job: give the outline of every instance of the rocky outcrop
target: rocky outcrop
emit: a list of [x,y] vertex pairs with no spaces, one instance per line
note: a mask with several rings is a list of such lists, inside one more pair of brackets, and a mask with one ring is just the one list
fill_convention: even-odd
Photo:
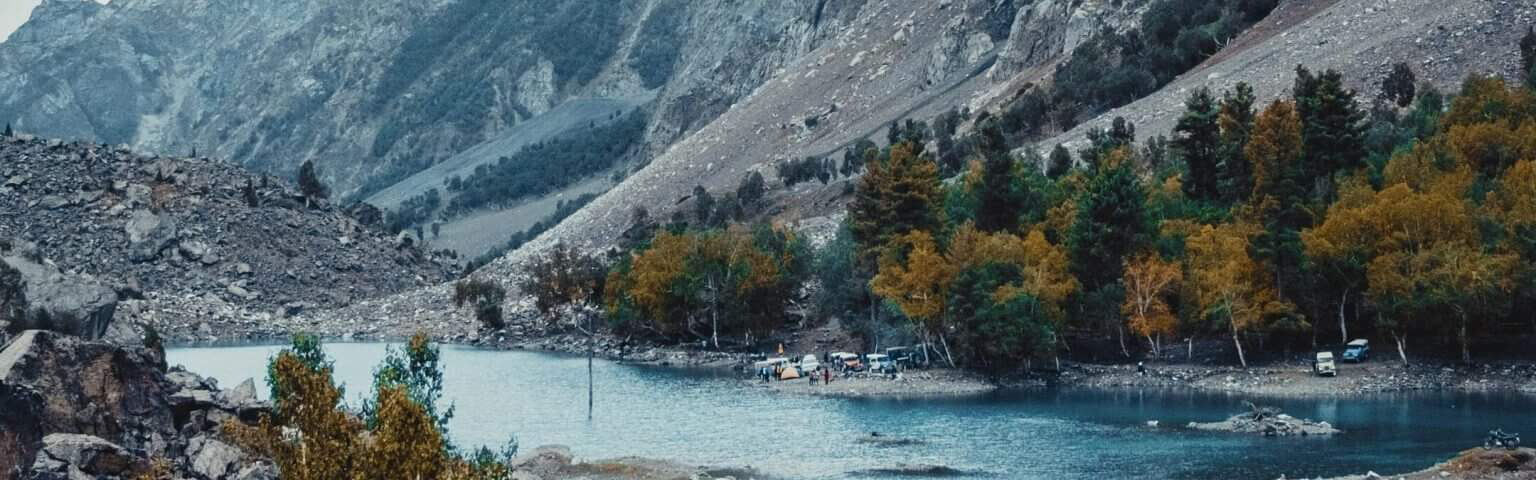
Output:
[[1287,415],[1272,407],[1258,407],[1248,402],[1251,411],[1236,415],[1220,422],[1190,422],[1186,428],[1198,430],[1237,433],[1259,434],[1265,436],[1324,436],[1338,434],[1343,432],[1324,421],[1315,421],[1300,419]]
[[118,445],[95,436],[75,434],[49,434],[42,440],[43,446],[26,477],[29,480],[73,480],[83,478],[110,479],[130,478],[134,475],[148,469],[147,462]]
[[[40,306],[46,291],[55,291],[70,320],[85,321],[90,329],[64,329],[87,338],[98,338],[114,316],[124,329],[151,324],[172,341],[206,340],[198,327],[207,323],[210,336],[233,338],[286,334],[278,321],[294,310],[290,305],[326,308],[444,280],[451,274],[453,260],[414,248],[398,246],[382,232],[359,223],[338,207],[304,208],[296,188],[282,180],[252,174],[237,166],[205,158],[173,158],[141,155],[121,147],[20,138],[0,138],[0,179],[16,178],[0,183],[0,213],[0,231],[10,237],[17,253],[0,253],[39,266],[23,268],[44,281],[28,287],[27,301]],[[50,195],[70,199],[69,203],[54,209],[35,208]]]
[[253,420],[270,408],[256,399],[252,381],[227,391],[219,391],[214,383],[182,370],[163,372],[157,352],[88,341],[50,331],[29,330],[16,337],[0,351],[0,416],[0,472],[29,479],[132,478],[158,459],[169,469],[209,480],[275,478],[271,467],[249,461],[247,455],[218,437],[219,426],[227,421]]
[[34,250],[28,247],[18,247],[19,241],[0,241],[0,268],[13,272],[17,281],[7,287],[15,290],[0,296],[0,313],[0,322],[9,322],[8,330],[46,329],[90,339],[99,338],[106,334],[113,319],[117,304],[116,292],[95,279],[80,275],[68,275],[50,263],[36,259]]

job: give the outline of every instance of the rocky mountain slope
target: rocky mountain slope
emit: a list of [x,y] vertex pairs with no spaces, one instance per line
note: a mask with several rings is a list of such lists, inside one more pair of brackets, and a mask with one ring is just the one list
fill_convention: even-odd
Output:
[[[558,241],[598,248],[609,246],[628,227],[633,206],[646,206],[653,218],[665,218],[672,209],[688,207],[684,201],[695,184],[717,191],[732,188],[747,171],[761,171],[775,184],[772,166],[781,159],[834,152],[851,141],[877,133],[894,118],[927,116],[952,107],[995,108],[1026,83],[1047,80],[1052,67],[1096,29],[1133,27],[1139,2],[1036,2],[1015,10],[1003,36],[993,36],[987,13],[992,3],[976,1],[909,2],[889,1],[868,4],[856,21],[800,59],[789,64],[714,121],[668,148],[647,166],[532,243],[476,273],[510,285],[523,261]],[[1432,2],[1425,0],[1288,0],[1275,13],[1199,67],[1153,95],[1087,124],[1094,127],[1119,114],[1135,121],[1142,136],[1167,133],[1190,89],[1205,84],[1219,90],[1242,80],[1254,85],[1263,99],[1286,93],[1296,65],[1337,69],[1369,95],[1377,78],[1394,62],[1410,61],[1426,80],[1447,88],[1468,72],[1483,71],[1511,74],[1517,61],[1515,43],[1534,12],[1528,3],[1479,0]],[[366,302],[338,311],[319,314],[324,319],[417,317],[445,325],[461,325],[451,332],[462,335],[474,330],[473,320],[448,306],[449,287],[439,286]],[[836,186],[801,185],[790,191],[779,188],[769,196],[793,207],[780,216],[789,221],[835,212],[842,204]],[[1059,137],[1064,142],[1080,136],[1086,126]],[[404,327],[420,321],[403,318],[390,321]],[[524,307],[513,294],[508,309]]]
[[1347,83],[1361,93],[1362,101],[1377,97],[1381,81],[1396,62],[1408,62],[1420,80],[1452,93],[1469,72],[1498,74],[1512,80],[1519,78],[1520,59],[1516,46],[1529,25],[1536,24],[1536,3],[1526,1],[1482,0],[1293,0],[1281,3],[1274,13],[1204,64],[1154,94],[1103,115],[1040,145],[1081,142],[1089,128],[1107,128],[1112,118],[1120,116],[1135,123],[1140,136],[1170,133],[1189,93],[1206,86],[1217,92],[1243,81],[1253,86],[1260,105],[1290,94],[1297,64],[1316,70],[1330,68],[1340,71]]
[[130,144],[150,152],[183,153],[196,149],[270,173],[291,174],[306,158],[315,160],[323,175],[343,195],[375,190],[506,131],[520,121],[548,112],[573,97],[657,99],[647,139],[662,146],[710,121],[788,62],[803,55],[859,14],[867,0],[793,0],[782,2],[743,2],[712,0],[666,0],[498,2],[488,0],[253,2],[119,0],[103,5],[91,0],[47,0],[0,48],[0,120],[37,135]]
[[141,155],[123,147],[34,139],[26,135],[0,139],[0,234],[17,254],[109,286],[123,299],[114,316],[153,324],[172,337],[188,340],[213,334],[213,328],[242,323],[276,332],[295,327],[273,320],[309,308],[335,308],[355,301],[442,282],[452,270],[448,260],[432,258],[421,250],[366,226],[342,209],[324,205],[307,207],[295,188],[284,180],[253,175],[239,167],[207,158],[176,158]]

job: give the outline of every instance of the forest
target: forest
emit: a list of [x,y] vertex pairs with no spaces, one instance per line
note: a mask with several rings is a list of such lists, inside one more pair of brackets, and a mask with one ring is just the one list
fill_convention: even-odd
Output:
[[[1338,73],[1297,67],[1290,95],[1261,105],[1248,85],[1192,91],[1173,131],[1137,142],[1134,125],[1121,119],[1088,135],[1088,144],[1074,154],[1061,147],[1015,154],[999,117],[979,115],[971,132],[953,140],[967,160],[957,175],[947,178],[931,145],[933,131],[920,121],[894,124],[887,148],[860,141],[842,162],[857,169],[845,219],[835,238],[813,250],[793,231],[779,226],[687,221],[681,214],[663,228],[638,211],[624,252],[609,252],[605,274],[588,270],[583,285],[601,285],[579,301],[601,312],[616,331],[742,349],[786,326],[837,317],[869,342],[915,340],[940,346],[945,363],[1003,371],[1036,361],[1108,350],[1125,359],[1169,357],[1169,342],[1227,343],[1232,362],[1242,365],[1360,338],[1385,340],[1402,363],[1422,354],[1470,362],[1480,355],[1523,354],[1509,341],[1536,334],[1536,38],[1532,33],[1520,46],[1526,79],[1513,85],[1496,76],[1469,74],[1453,97],[1416,81],[1409,65],[1395,65],[1375,98],[1361,98]],[[804,161],[813,172],[840,173],[823,161]]]

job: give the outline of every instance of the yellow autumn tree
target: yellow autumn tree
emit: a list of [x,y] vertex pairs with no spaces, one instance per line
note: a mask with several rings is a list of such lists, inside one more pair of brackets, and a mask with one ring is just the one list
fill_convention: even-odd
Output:
[[[954,277],[955,270],[939,251],[931,235],[927,231],[916,230],[897,238],[880,256],[878,272],[869,285],[874,293],[894,303],[908,319],[914,321],[919,332],[926,336],[937,336],[948,350],[945,335],[945,307],[948,288]],[[947,361],[953,366],[952,355]]]
[[1280,298],[1272,283],[1273,275],[1249,254],[1250,240],[1261,231],[1257,225],[1242,223],[1230,223],[1217,226],[1205,226],[1197,233],[1188,238],[1186,244],[1190,285],[1196,297],[1196,302],[1204,315],[1214,318],[1230,332],[1241,364],[1247,366],[1241,338],[1251,333],[1265,330],[1269,319],[1291,315],[1294,307]]
[[1181,281],[1182,273],[1178,264],[1166,261],[1156,254],[1143,254],[1127,260],[1124,281],[1126,298],[1121,308],[1132,331],[1148,340],[1154,358],[1160,357],[1162,336],[1176,334],[1177,320],[1166,300],[1166,296]]

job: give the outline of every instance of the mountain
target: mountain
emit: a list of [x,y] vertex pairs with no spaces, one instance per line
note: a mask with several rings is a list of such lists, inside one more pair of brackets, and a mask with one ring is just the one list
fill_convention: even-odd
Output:
[[590,1],[390,0],[374,2],[262,0],[235,2],[120,0],[104,5],[88,0],[46,0],[0,50],[0,120],[40,136],[86,139],[165,153],[200,152],[233,160],[259,171],[288,175],[307,159],[315,161],[324,178],[343,196],[371,193],[578,97],[654,99],[645,135],[651,144],[664,145],[709,121],[791,59],[803,54],[863,9],[864,0],[796,0],[781,2],[662,0]]
[[[997,114],[1037,87],[1052,84],[1061,68],[1105,33],[1147,28],[1145,14],[1166,0],[794,0],[766,2],[692,0],[501,2],[465,0],[412,3],[384,1],[361,5],[321,0],[298,6],[269,0],[229,3],[123,0],[104,6],[82,1],[50,0],[0,50],[0,117],[31,133],[98,138],[166,152],[193,148],[269,172],[288,173],[310,158],[343,195],[402,207],[438,189],[446,191],[420,218],[451,212],[445,243],[483,250],[497,239],[465,236],[494,224],[504,236],[581,193],[602,193],[564,221],[474,275],[507,282],[530,255],[558,241],[603,249],[622,237],[637,206],[659,220],[688,207],[695,186],[724,194],[750,172],[763,173],[770,187],[764,216],[787,222],[833,214],[843,208],[848,179],[786,186],[777,169],[789,160],[836,155],[861,138],[882,141],[888,125],[903,118],[928,119],[952,110]],[[1167,133],[1191,90],[1250,83],[1261,102],[1287,94],[1296,65],[1340,71],[1350,86],[1373,98],[1384,73],[1396,62],[1409,62],[1425,81],[1449,91],[1466,72],[1485,71],[1513,77],[1519,66],[1515,43],[1536,14],[1530,3],[1471,0],[1280,0],[1259,8],[1255,22],[1225,38],[1194,39],[1202,58],[1130,98],[1081,111],[1067,128],[1040,131],[1039,145],[1080,142],[1086,131],[1118,115],[1136,123],[1141,137]],[[385,330],[434,320],[460,332],[473,329],[469,316],[448,306],[448,287],[439,285],[317,314],[323,319],[380,318]],[[643,115],[643,130],[636,138],[608,139],[620,111]],[[452,188],[454,178],[480,168],[501,168],[489,186]],[[523,191],[485,193],[532,169],[545,173]],[[554,155],[549,145],[606,143],[604,154]],[[580,102],[616,102],[609,116],[568,117]],[[579,169],[555,159],[596,157],[606,160]],[[1267,2],[1234,2],[1236,9]]]

